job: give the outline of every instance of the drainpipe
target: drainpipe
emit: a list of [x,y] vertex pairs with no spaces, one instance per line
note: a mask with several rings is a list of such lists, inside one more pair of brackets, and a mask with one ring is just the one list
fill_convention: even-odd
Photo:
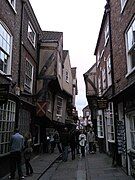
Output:
[[[109,34],[110,50],[110,56],[111,70],[112,74],[111,72],[112,84],[112,96],[116,95],[115,94],[115,90],[114,77],[114,71],[113,58],[113,54],[112,39],[112,28],[111,24],[112,26],[111,17],[111,13],[110,0],[106,0],[107,2],[107,3],[105,7],[106,13],[108,17],[109,23]],[[117,138],[117,118],[118,120],[116,108],[113,108],[114,110],[114,120],[115,136],[115,143],[113,149],[113,162],[112,162],[113,164],[116,160],[116,163],[118,163],[118,144],[116,136]],[[113,106],[114,107],[117,107],[115,106],[114,106],[115,102],[113,99]]]
[[21,18],[20,31],[20,37],[19,50],[19,59],[18,72],[18,86],[20,89],[20,83],[21,69],[22,55],[22,33],[23,19],[24,10],[24,6],[26,2],[25,0],[22,0],[21,14]]
[[[22,56],[21,58],[22,54],[22,46],[21,48],[22,44],[22,30],[23,20],[24,8],[25,0],[22,0],[21,14],[21,18],[20,31],[20,37],[19,42],[20,40],[19,45],[19,56],[18,71],[18,82],[17,86],[19,89],[20,92],[20,83],[21,69],[21,62]],[[15,127],[18,127],[19,115],[19,110],[21,106],[21,103],[19,98],[19,101],[17,103],[15,119],[17,120],[15,123]]]

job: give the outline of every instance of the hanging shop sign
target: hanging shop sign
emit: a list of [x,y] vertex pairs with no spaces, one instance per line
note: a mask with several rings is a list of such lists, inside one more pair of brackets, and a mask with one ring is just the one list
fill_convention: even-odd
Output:
[[37,116],[41,116],[40,117],[45,115],[46,113],[47,106],[47,102],[45,101],[39,101],[38,103],[37,101],[36,112]]
[[97,105],[98,109],[106,109],[107,107],[107,100],[103,98],[99,98],[98,100],[97,98]]
[[1,106],[6,103],[7,103],[9,91],[9,84],[0,84],[0,106]]

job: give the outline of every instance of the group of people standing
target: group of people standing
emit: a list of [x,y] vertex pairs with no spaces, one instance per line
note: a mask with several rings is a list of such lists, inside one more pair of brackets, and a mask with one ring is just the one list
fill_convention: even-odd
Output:
[[20,134],[18,129],[15,129],[14,133],[11,138],[10,145],[10,174],[9,179],[13,179],[15,178],[16,166],[18,170],[19,179],[24,179],[24,178],[21,165],[22,157],[22,152],[23,152],[25,164],[26,170],[26,176],[29,176],[33,174],[33,169],[30,163],[31,155],[32,151],[33,151],[32,147],[32,143],[31,134],[29,133],[26,134],[24,138],[21,134]]
[[[65,163],[68,159],[69,148],[70,146],[72,160],[76,159],[75,158],[75,155],[81,153],[82,157],[85,157],[86,144],[88,144],[89,149],[89,153],[94,153],[96,152],[95,143],[95,135],[92,128],[88,131],[73,129],[69,131],[67,127],[65,127],[59,132],[55,129],[54,133],[50,139],[51,147],[51,153],[55,152],[54,151],[54,148],[57,146],[59,153],[62,153],[62,159]],[[31,134],[27,133],[24,138],[21,134],[20,134],[18,129],[15,129],[14,133],[11,138],[10,144],[11,148],[10,159],[10,174],[9,179],[14,179],[15,177],[16,165],[18,170],[19,179],[24,179],[24,178],[21,167],[21,162],[22,152],[23,152],[26,170],[26,176],[29,176],[33,174],[33,169],[30,163],[31,155],[33,150],[32,147],[33,146]]]
[[[73,161],[75,159],[75,155],[77,154],[81,154],[83,158],[85,155],[86,149],[86,145],[88,145],[88,149],[89,153],[94,153],[96,152],[95,141],[95,134],[92,128],[89,128],[91,129],[87,131],[83,130],[78,130],[74,128],[73,129],[69,131],[67,127],[64,127],[60,133],[59,134],[57,130],[57,135],[59,138],[59,140],[57,146],[59,150],[60,153],[62,153],[62,157],[63,161],[67,161],[68,157],[69,150],[70,152],[71,150],[71,156]],[[55,132],[54,135],[54,142],[56,138],[55,137]],[[57,145],[53,146],[54,147]],[[70,146],[70,149],[69,148]],[[53,150],[54,152],[54,149]]]

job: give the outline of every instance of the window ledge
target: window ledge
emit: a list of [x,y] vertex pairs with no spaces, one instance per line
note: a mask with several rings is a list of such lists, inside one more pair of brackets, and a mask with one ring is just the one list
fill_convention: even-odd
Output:
[[108,140],[108,142],[112,143],[116,143],[115,142],[114,140]]
[[134,72],[135,72],[135,66],[131,71],[127,73],[125,77],[127,78],[128,77]]
[[7,79],[11,81],[12,81],[12,78],[10,77],[11,75],[9,73],[9,75],[0,70],[0,74]]

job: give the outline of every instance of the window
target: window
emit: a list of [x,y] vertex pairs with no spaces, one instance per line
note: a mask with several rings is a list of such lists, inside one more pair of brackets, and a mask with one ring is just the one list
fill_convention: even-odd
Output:
[[33,27],[29,21],[28,28],[28,38],[34,47],[35,47],[36,34]]
[[66,76],[65,74],[66,82],[69,82],[69,73],[66,69]]
[[107,43],[109,38],[109,22],[108,20],[105,28],[105,47]]
[[134,19],[128,30],[126,34],[127,48],[127,61],[128,73],[133,72],[131,71],[135,69],[135,17]]
[[102,95],[101,82],[101,77],[98,77],[98,93],[100,97]]
[[11,136],[14,130],[15,120],[15,112],[16,106],[15,102],[8,100],[10,101],[6,102],[8,103],[1,106],[0,107],[0,156],[5,154],[9,152],[9,144]]
[[131,146],[135,151],[135,116],[132,116],[130,120],[130,128],[131,142]]
[[106,90],[106,72],[104,67],[102,70],[102,79],[103,87],[103,91]]
[[1,22],[0,23],[0,71],[6,74],[10,74],[11,72],[11,56],[10,58],[11,53],[11,49],[12,45],[11,40],[11,35],[5,28]]
[[62,116],[62,108],[63,102],[62,104],[63,100],[62,98],[58,96],[57,99],[57,112],[56,113],[58,116]]
[[113,141],[113,143],[115,139],[114,128],[114,119],[113,108],[113,104],[111,101],[108,105],[108,109],[106,110],[105,111],[105,115],[107,127],[107,135],[108,141]]
[[16,5],[16,0],[8,0],[11,5],[13,8],[14,10]]
[[103,138],[104,136],[104,132],[103,129],[104,131],[103,122],[103,115],[101,110],[98,110],[97,121],[97,129],[98,137]]
[[34,67],[33,66],[28,60],[29,59],[26,59],[25,72],[25,85],[24,86],[25,90],[31,93],[32,92],[33,78],[33,71]]
[[121,9],[122,11],[124,7],[127,1],[128,0],[121,0]]
[[107,81],[108,87],[111,86],[112,82],[111,69],[111,61],[110,57],[108,57],[107,62]]

